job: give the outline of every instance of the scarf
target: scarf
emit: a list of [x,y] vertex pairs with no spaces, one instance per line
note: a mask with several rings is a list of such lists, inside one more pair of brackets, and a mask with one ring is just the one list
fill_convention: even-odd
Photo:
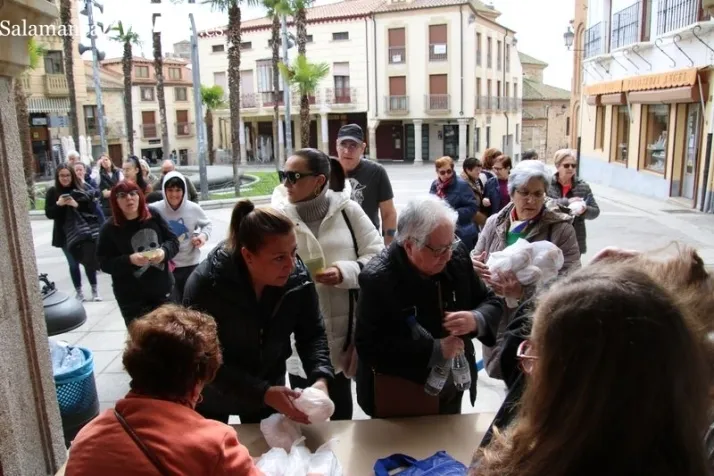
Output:
[[436,195],[440,198],[444,199],[446,196],[446,191],[453,182],[455,177],[453,173],[448,180],[444,182],[439,179],[437,179],[436,191]]
[[510,222],[509,233],[520,236],[524,235],[527,229],[538,222],[542,217],[545,210],[545,205],[541,210],[536,216],[530,219],[526,220],[518,220],[516,212],[515,205],[510,213]]
[[307,224],[320,221],[321,222],[327,214],[329,207],[329,202],[327,195],[328,186],[326,184],[321,192],[315,197],[295,204],[296,211],[301,219]]

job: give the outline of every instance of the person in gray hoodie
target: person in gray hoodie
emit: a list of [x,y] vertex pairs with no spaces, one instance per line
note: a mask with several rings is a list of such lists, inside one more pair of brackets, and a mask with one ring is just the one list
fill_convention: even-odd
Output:
[[209,240],[212,229],[212,223],[198,204],[187,200],[187,187],[185,177],[178,172],[172,171],[164,176],[162,188],[164,199],[151,204],[150,207],[156,210],[168,223],[171,229],[179,239],[179,252],[173,259],[175,284],[171,300],[180,304],[183,298],[183,292],[187,280],[200,261],[201,254],[200,249]]

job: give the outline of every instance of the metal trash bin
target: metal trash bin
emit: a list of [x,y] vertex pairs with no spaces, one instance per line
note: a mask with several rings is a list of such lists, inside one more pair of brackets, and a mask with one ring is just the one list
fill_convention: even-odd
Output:
[[85,357],[85,362],[78,368],[63,374],[59,374],[54,377],[57,397],[61,414],[65,443],[68,448],[77,434],[85,425],[99,414],[99,404],[94,375],[93,355],[91,351],[85,348],[80,348]]

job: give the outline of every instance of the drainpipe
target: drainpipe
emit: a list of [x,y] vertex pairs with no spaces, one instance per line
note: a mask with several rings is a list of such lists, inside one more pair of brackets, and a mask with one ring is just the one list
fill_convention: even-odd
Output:
[[460,54],[461,58],[460,81],[460,109],[459,114],[462,118],[464,114],[464,97],[463,99],[464,91],[464,62],[463,47],[464,43],[463,24],[463,14],[462,10],[463,6],[462,4],[460,7]]
[[[365,77],[369,78],[369,55],[368,40],[367,42],[368,36],[368,21],[365,16],[365,47],[366,69],[366,73]],[[368,109],[369,111],[370,90],[369,81],[367,81],[367,95]],[[376,57],[375,59],[375,65],[376,63]]]
[[374,14],[372,14],[373,32],[373,40],[374,60],[375,58],[374,67],[375,71],[374,72],[375,96],[375,118],[378,117],[379,112],[378,103],[378,73],[377,68],[378,64],[377,57],[377,49],[376,26],[376,22]]
[[[712,145],[714,133],[714,107],[713,105],[709,121],[710,125],[710,129],[707,138],[706,148],[704,169],[703,173],[705,182],[700,203],[700,211],[707,213],[712,213],[712,198],[710,195],[710,174],[712,150]],[[700,92],[700,99],[701,97],[701,90]]]
[[[503,48],[502,55],[502,63],[501,65],[503,73],[502,87],[505,89],[506,79],[506,69],[505,65],[506,57],[505,50],[506,52],[506,41],[508,34],[507,30],[504,34],[504,36],[502,48]],[[504,148],[507,148],[508,144],[508,139],[510,126],[509,123],[510,122],[507,110],[504,110],[503,113],[506,120],[506,143]],[[512,154],[512,150],[509,151],[509,155]],[[501,93],[503,94],[503,89],[502,89]],[[501,96],[502,98],[506,96]],[[507,151],[502,151],[505,153]]]

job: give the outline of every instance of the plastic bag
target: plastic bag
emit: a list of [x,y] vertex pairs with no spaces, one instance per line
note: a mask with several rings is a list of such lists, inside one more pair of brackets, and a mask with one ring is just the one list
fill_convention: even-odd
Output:
[[287,466],[283,476],[306,476],[311,456],[310,450],[303,445],[304,438],[302,438],[294,444],[288,456]]
[[332,446],[335,440],[330,440],[324,444],[311,456],[307,472],[307,476],[343,476],[343,471],[339,461],[333,451]]
[[327,394],[317,388],[309,387],[302,391],[300,396],[294,402],[295,407],[307,415],[311,423],[319,423],[327,421],[333,415],[335,407],[334,404]]
[[274,448],[262,455],[256,464],[256,467],[266,476],[283,476],[288,465],[288,454],[286,450],[282,448]]
[[302,436],[299,425],[282,414],[276,413],[261,421],[260,428],[265,440],[271,448],[279,448],[289,452],[293,446]]
[[84,354],[80,348],[76,347],[72,347],[66,342],[49,339],[49,343],[53,372],[54,376],[62,375],[77,369],[84,365],[86,359]]
[[567,206],[571,210],[572,214],[577,216],[583,213],[583,212],[587,207],[587,205],[585,201],[574,201]]

